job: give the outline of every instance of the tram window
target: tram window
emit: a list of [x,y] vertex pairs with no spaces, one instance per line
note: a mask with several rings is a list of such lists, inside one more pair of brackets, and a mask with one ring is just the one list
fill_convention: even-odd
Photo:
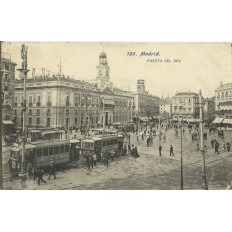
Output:
[[48,148],[43,148],[43,156],[48,156]]
[[107,141],[103,141],[103,146],[107,145],[104,143]]
[[37,151],[37,157],[42,157],[42,148],[38,148]]
[[113,140],[109,141],[111,142],[111,145],[113,145]]
[[65,152],[69,152],[69,145],[65,145]]
[[62,146],[64,145],[60,146],[60,153],[64,153],[64,146]]
[[59,146],[55,146],[54,149],[54,154],[59,154]]
[[53,155],[53,147],[49,147],[49,155]]
[[118,140],[116,138],[115,142],[116,140],[116,144],[118,144]]

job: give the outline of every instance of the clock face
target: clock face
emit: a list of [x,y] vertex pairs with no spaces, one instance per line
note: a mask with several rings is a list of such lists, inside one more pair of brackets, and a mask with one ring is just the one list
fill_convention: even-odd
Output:
[[102,70],[99,70],[98,73],[99,76],[102,76]]

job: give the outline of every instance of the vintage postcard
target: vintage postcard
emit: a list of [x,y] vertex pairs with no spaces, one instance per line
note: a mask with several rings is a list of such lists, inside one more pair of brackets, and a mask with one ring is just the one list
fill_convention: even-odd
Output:
[[62,190],[66,189],[79,190],[204,190],[224,190],[232,188],[232,49],[231,43],[159,43],[67,42],[1,42],[1,49],[1,137],[1,189],[11,190]]

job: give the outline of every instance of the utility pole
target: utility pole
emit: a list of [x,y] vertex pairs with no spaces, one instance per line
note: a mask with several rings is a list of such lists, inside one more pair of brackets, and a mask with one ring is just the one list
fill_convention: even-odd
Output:
[[[0,41],[0,87],[1,91],[0,96],[1,108],[2,110],[2,103],[3,105],[2,96],[2,82],[3,78],[2,65],[2,41]],[[3,189],[2,176],[2,152],[0,152],[0,189]],[[0,113],[0,132],[2,136],[2,113]],[[0,144],[1,149],[2,147],[2,139],[1,137]]]
[[183,117],[182,115],[181,128],[181,190],[185,189],[184,188],[183,185],[183,164],[182,151],[182,147],[183,133]]
[[17,70],[21,72],[21,74],[24,79],[24,90],[22,108],[23,115],[23,119],[22,138],[22,158],[21,171],[19,175],[19,176],[21,179],[21,180],[25,181],[27,177],[25,161],[26,154],[25,156],[26,135],[26,131],[25,123],[26,125],[25,118],[25,113],[27,108],[26,105],[26,96],[27,98],[26,91],[26,84],[27,74],[30,70],[27,69],[27,53],[28,47],[26,47],[23,43],[21,51],[21,57],[23,61],[22,64],[22,68]]
[[208,190],[207,180],[206,180],[205,163],[205,151],[204,147],[203,132],[203,102],[202,93],[200,89],[199,94],[199,107],[200,113],[199,111],[200,115],[200,148],[202,156],[202,175],[201,173],[202,179],[202,186],[201,186],[203,190]]

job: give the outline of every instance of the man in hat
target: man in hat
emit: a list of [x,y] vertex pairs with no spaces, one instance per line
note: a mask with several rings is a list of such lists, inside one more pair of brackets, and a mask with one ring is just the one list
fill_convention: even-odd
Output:
[[44,171],[40,169],[42,168],[38,168],[37,170],[38,184],[39,185],[40,185],[40,181],[41,181],[46,184],[46,182],[47,181],[43,180],[43,177]]
[[55,169],[54,165],[54,161],[51,161],[50,166],[50,171],[48,179],[49,181],[52,175],[53,175],[55,180],[56,178]]

